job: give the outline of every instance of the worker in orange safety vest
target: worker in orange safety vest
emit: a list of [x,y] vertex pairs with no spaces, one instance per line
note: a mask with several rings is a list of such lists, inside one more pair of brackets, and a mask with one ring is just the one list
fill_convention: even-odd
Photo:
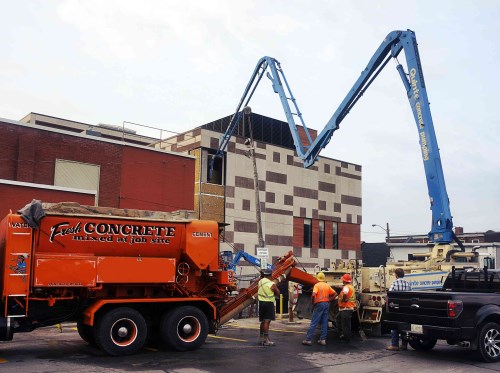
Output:
[[302,342],[303,345],[312,346],[312,337],[319,323],[321,327],[321,332],[318,340],[318,344],[325,346],[326,342],[328,327],[328,321],[330,302],[337,298],[337,294],[334,289],[325,282],[325,275],[323,272],[319,272],[316,277],[319,282],[315,284],[312,292],[311,301],[313,305],[313,309],[310,327],[309,328],[306,337]]
[[339,340],[346,342],[350,342],[351,334],[351,324],[352,314],[356,307],[356,296],[354,287],[352,285],[352,279],[350,275],[346,273],[342,276],[342,280],[344,285],[339,295],[338,301],[339,311],[336,318],[336,322],[337,328],[340,332]]

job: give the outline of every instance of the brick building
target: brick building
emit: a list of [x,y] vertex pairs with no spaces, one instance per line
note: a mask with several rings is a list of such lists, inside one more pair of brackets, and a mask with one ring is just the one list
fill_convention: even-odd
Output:
[[[51,126],[0,119],[0,203],[0,212],[3,216],[11,209],[16,211],[34,198],[49,202],[73,201],[88,204],[120,208],[132,208],[165,211],[172,211],[181,209],[192,210],[194,201],[193,192],[195,158],[189,155],[169,152],[128,142],[109,139],[84,130],[65,130]],[[64,125],[64,120],[55,117],[59,126]],[[76,122],[66,121],[65,125],[70,128]],[[44,117],[45,121],[52,117]]]

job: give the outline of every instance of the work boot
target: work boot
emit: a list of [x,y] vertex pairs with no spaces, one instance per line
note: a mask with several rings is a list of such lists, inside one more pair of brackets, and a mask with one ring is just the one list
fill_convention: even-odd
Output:
[[325,346],[326,344],[326,340],[323,340],[321,339],[316,342],[320,345],[321,345]]
[[273,342],[269,340],[265,341],[261,344],[264,346],[276,346],[275,342]]
[[392,351],[399,351],[399,347],[397,346],[391,346],[393,345],[389,346],[385,349],[387,350]]

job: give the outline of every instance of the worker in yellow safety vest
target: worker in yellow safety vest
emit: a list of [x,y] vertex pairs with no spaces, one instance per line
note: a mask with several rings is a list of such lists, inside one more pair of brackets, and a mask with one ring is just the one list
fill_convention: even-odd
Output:
[[351,334],[351,324],[352,314],[356,307],[356,296],[354,287],[352,285],[352,279],[350,275],[346,273],[342,277],[343,285],[344,285],[339,295],[338,301],[339,311],[336,318],[336,322],[337,328],[340,333],[339,340],[346,342],[350,342]]
[[265,346],[275,346],[275,343],[269,339],[269,327],[272,320],[275,320],[275,296],[279,296],[280,292],[276,285],[272,279],[272,270],[268,269],[263,269],[261,272],[261,278],[258,284],[259,317],[260,325],[260,337],[259,344]]

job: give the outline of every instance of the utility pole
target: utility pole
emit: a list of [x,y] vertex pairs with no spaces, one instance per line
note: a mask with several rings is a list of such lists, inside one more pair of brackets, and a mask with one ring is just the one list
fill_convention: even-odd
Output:
[[249,154],[252,161],[253,167],[254,186],[256,209],[256,217],[258,240],[258,247],[264,248],[265,246],[262,229],[261,214],[261,210],[259,192],[258,174],[257,169],[255,154],[255,145],[253,139],[251,121],[250,119],[251,109],[248,105],[243,110],[248,122],[250,137],[245,141],[245,145],[249,148]]

